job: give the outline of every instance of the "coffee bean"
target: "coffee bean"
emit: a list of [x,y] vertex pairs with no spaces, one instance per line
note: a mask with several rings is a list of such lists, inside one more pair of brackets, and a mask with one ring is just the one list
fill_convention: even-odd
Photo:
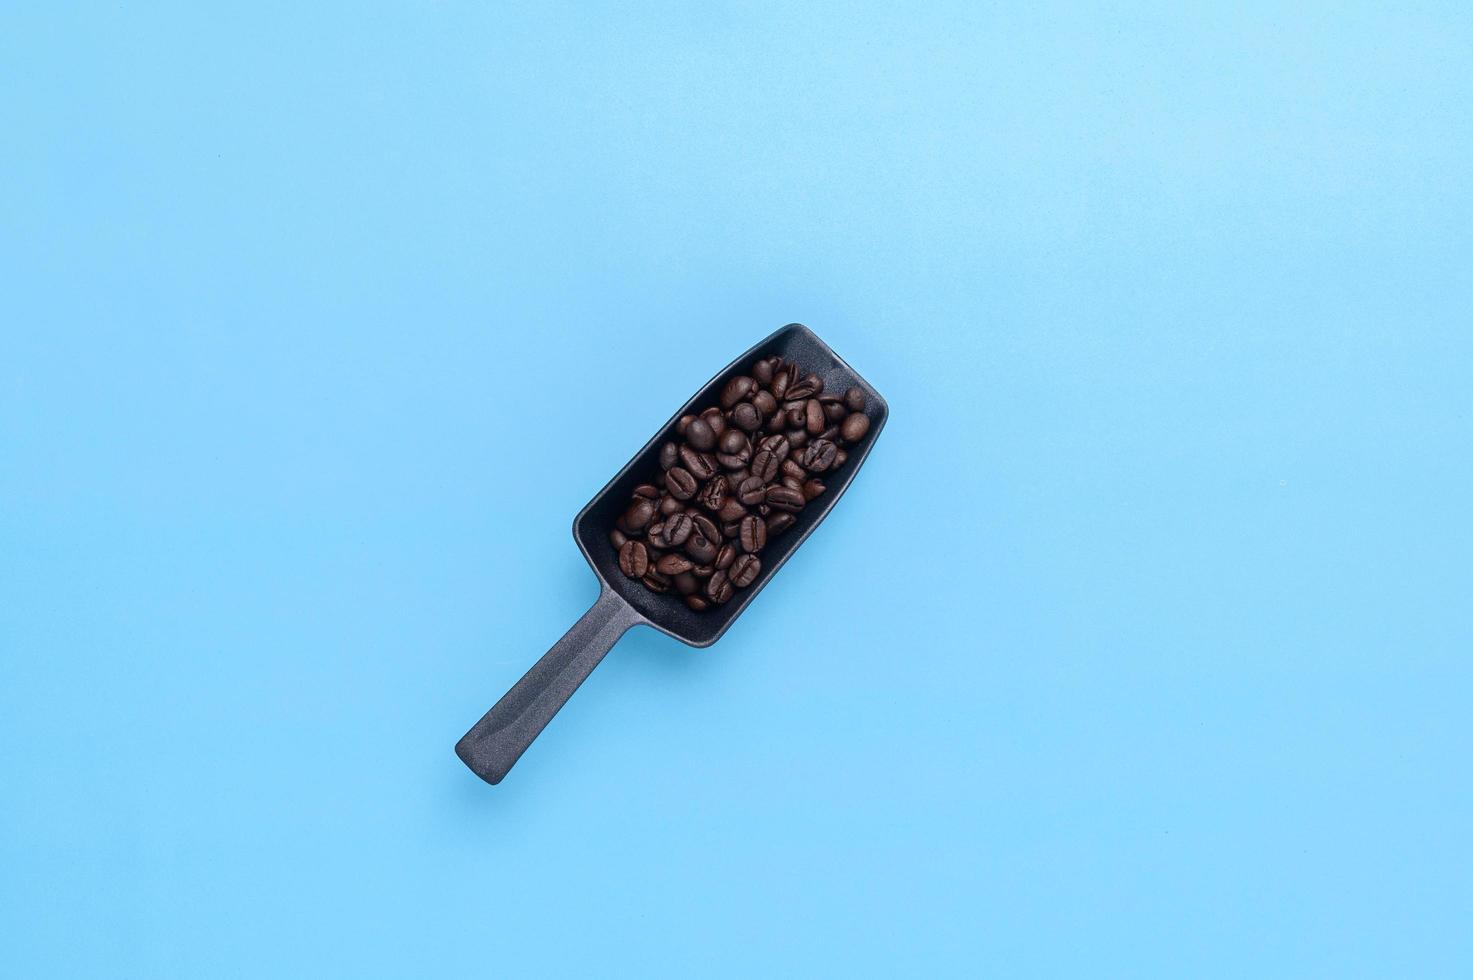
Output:
[[805,407],[806,421],[806,429],[813,436],[823,431],[827,424],[827,419],[822,404],[814,398],[808,400]]
[[787,409],[785,418],[789,428],[794,429],[802,429],[806,424],[806,413],[805,405],[797,405]]
[[791,442],[787,436],[780,434],[765,437],[759,444],[759,448],[768,450],[774,454],[780,462],[786,460],[791,450]]
[[693,567],[693,563],[686,556],[676,553],[671,553],[665,555],[658,560],[655,567],[661,574],[672,576],[687,572]]
[[699,588],[698,582],[694,575],[688,571],[672,577],[672,583],[677,591],[684,596],[688,596],[696,592]]
[[847,461],[849,455],[843,448],[836,451],[834,460],[829,469],[835,469],[841,466]]
[[839,427],[835,425],[827,428],[817,436],[818,439],[825,440],[832,442],[836,442],[839,436]]
[[725,476],[717,476],[706,483],[698,496],[698,502],[712,512],[719,511],[727,499],[728,485]]
[[722,409],[731,409],[750,395],[756,387],[756,383],[751,377],[743,376],[737,376],[729,381],[724,388],[720,397]]
[[730,418],[733,425],[748,432],[754,432],[762,425],[762,419],[757,409],[750,402],[743,402],[732,409]]
[[774,479],[778,473],[779,461],[777,455],[770,450],[762,449],[753,458],[751,467],[752,475],[766,483]]
[[680,453],[682,466],[695,478],[702,481],[710,479],[717,471],[715,460],[711,455],[698,451],[689,445],[681,446]]
[[726,569],[730,567],[738,554],[736,547],[729,542],[722,545],[716,557],[713,562],[713,566],[717,569]]
[[658,577],[651,573],[644,576],[641,580],[642,584],[648,589],[658,594],[662,594],[668,591],[670,584],[668,579]]
[[695,418],[686,429],[685,436],[689,444],[697,450],[704,451],[712,449],[716,443],[716,437],[709,423],[702,418]]
[[718,604],[723,604],[731,599],[733,592],[733,588],[725,571],[716,571],[707,582],[704,591],[707,598]]
[[791,513],[783,512],[776,512],[767,518],[766,524],[769,537],[775,537],[790,528],[796,523],[796,519]]
[[801,510],[805,503],[802,493],[790,487],[780,485],[769,487],[766,493],[765,498],[768,505],[777,510],[796,511]]
[[696,531],[710,541],[718,541],[720,536],[717,523],[704,513],[699,511],[689,515]]
[[784,474],[781,479],[781,485],[801,492],[804,481],[792,476]]
[[622,548],[624,543],[630,539],[621,531],[616,528],[610,531],[609,540],[616,551]]
[[688,500],[694,495],[699,485],[695,477],[689,471],[677,466],[669,469],[666,474],[666,486],[674,498],[681,500]]
[[725,537],[731,539],[735,539],[739,536],[740,520],[727,522],[722,525],[722,532]]
[[754,515],[749,515],[741,520],[738,540],[743,551],[753,553],[761,550],[766,544],[768,529],[763,519]]
[[785,397],[787,390],[796,377],[796,365],[786,365],[775,369],[773,379],[769,387],[775,398],[781,400]]
[[808,374],[802,380],[788,386],[785,396],[787,400],[806,400],[819,394],[822,390],[822,381],[814,374]]
[[644,497],[653,500],[657,500],[660,495],[659,489],[652,484],[641,484],[634,488],[633,495],[637,497]]
[[621,571],[628,577],[637,578],[644,576],[648,569],[648,556],[644,545],[637,541],[627,541],[620,550],[618,558]]
[[780,471],[783,476],[795,478],[801,482],[807,479],[809,474],[798,462],[792,459],[789,459],[784,461]]
[[650,525],[646,532],[646,537],[650,545],[657,548],[665,548],[670,546],[669,542],[665,537],[665,526],[664,521]]
[[800,430],[788,433],[786,437],[794,451],[801,449],[808,443],[810,438],[806,430]]
[[660,514],[666,516],[679,512],[683,508],[680,500],[673,496],[666,496],[661,498],[658,508]]
[[678,462],[678,446],[673,442],[666,442],[661,447],[659,461],[661,468],[667,470]]
[[745,457],[750,454],[751,446],[749,438],[740,431],[733,429],[728,429],[721,438],[719,448],[721,452],[729,455]]
[[769,385],[773,376],[773,365],[770,359],[765,359],[758,362],[753,369],[753,376],[760,385]]
[[758,477],[752,476],[741,482],[737,489],[738,498],[742,504],[749,506],[754,505],[762,501],[765,488],[764,482]]
[[638,530],[648,526],[655,513],[655,506],[648,498],[640,497],[635,500],[624,514],[626,527],[631,530]]
[[689,516],[683,513],[678,513],[668,518],[664,524],[663,535],[669,546],[674,547],[679,547],[688,539],[694,528],[694,522]]
[[800,455],[799,462],[808,470],[812,472],[822,472],[830,468],[833,464],[836,456],[837,448],[833,443],[827,440],[817,440],[805,448]]
[[861,440],[869,430],[870,422],[868,416],[861,412],[853,412],[844,419],[841,428],[841,435],[847,441],[852,443]]
[[745,588],[753,583],[761,571],[761,561],[753,554],[743,554],[734,561],[728,572],[728,580],[738,588]]
[[706,610],[710,604],[704,598],[699,595],[693,594],[685,597],[685,602],[688,607],[694,611],[700,612]]
[[802,491],[806,500],[810,501],[825,492],[826,488],[825,484],[821,481],[817,479],[811,479],[802,484]]
[[865,397],[863,391],[857,387],[852,387],[846,391],[844,398],[844,404],[852,411],[858,412],[863,410],[865,406]]
[[824,411],[827,421],[831,423],[837,422],[841,420],[848,414],[846,408],[838,401],[824,403]]
[[705,421],[710,427],[717,440],[723,435],[727,428],[725,416],[720,408],[713,406],[700,414],[699,418]]
[[769,391],[759,391],[752,399],[753,404],[757,409],[763,418],[769,418],[777,409],[777,400]]
[[738,499],[729,496],[717,515],[717,519],[722,523],[739,520],[746,514],[746,510]]
[[693,559],[702,565],[714,560],[719,548],[703,535],[697,534],[692,534],[685,543],[685,551]]
[[763,431],[771,433],[781,432],[785,426],[786,422],[786,413],[780,410],[775,412],[767,420],[763,427]]
[[691,422],[695,420],[696,416],[689,414],[681,415],[677,422],[677,433],[684,436]]
[[695,565],[691,570],[691,574],[699,579],[704,579],[708,578],[713,574],[715,570],[712,564]]

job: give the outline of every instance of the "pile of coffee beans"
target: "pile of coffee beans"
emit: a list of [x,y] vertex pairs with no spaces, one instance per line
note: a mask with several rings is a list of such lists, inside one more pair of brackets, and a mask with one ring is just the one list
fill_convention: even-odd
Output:
[[677,420],[678,439],[660,447],[660,473],[650,482],[636,487],[629,507],[617,520],[610,536],[622,572],[657,593],[678,592],[696,612],[729,601],[736,590],[752,585],[762,570],[761,554],[769,541],[795,525],[797,512],[827,489],[820,476],[844,465],[848,455],[843,447],[863,440],[870,426],[862,390],[853,387],[842,395],[825,393],[823,379],[775,356],[756,362],[750,374],[737,376],[725,385],[718,405]]

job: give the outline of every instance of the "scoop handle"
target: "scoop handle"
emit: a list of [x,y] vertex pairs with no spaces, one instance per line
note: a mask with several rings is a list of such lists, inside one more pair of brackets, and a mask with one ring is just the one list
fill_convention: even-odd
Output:
[[623,634],[642,618],[620,595],[605,586],[594,604],[457,743],[454,751],[469,768],[489,784],[498,784],[540,733]]

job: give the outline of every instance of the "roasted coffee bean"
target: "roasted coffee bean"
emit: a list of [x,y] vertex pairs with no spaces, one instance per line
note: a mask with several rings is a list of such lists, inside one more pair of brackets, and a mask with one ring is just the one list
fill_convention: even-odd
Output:
[[667,470],[678,462],[679,458],[678,453],[678,446],[673,442],[666,442],[661,447],[659,460],[661,469]]
[[695,565],[691,570],[691,574],[699,579],[705,579],[710,577],[714,572],[714,566],[711,564]]
[[822,472],[827,470],[834,464],[837,448],[831,441],[821,439],[812,443],[803,450],[799,457],[799,462],[806,469],[812,472]]
[[711,427],[714,436],[719,440],[727,428],[725,416],[720,408],[713,406],[698,415]]
[[774,371],[774,375],[772,381],[769,386],[770,391],[776,399],[781,400],[785,397],[786,392],[791,380],[787,370],[781,367]]
[[727,522],[739,520],[746,514],[746,510],[738,499],[729,496],[717,516],[719,522]]
[[700,484],[689,471],[677,466],[669,469],[666,473],[666,486],[672,496],[679,500],[688,500],[694,495]]
[[672,577],[672,583],[674,587],[681,595],[686,596],[693,594],[700,588],[697,580],[694,575],[688,571]]
[[703,535],[697,534],[692,534],[685,543],[685,551],[692,559],[701,564],[709,563],[714,559],[719,548]]
[[789,459],[784,461],[780,471],[783,476],[792,477],[802,481],[807,479],[809,474],[798,462],[792,459]]
[[753,376],[760,385],[769,385],[773,376],[773,365],[770,359],[765,359],[758,362],[753,369]]
[[843,465],[848,460],[848,453],[842,449],[836,451],[834,460],[829,469],[835,469]]
[[696,416],[689,414],[681,415],[677,422],[677,433],[684,437],[691,422],[695,420]]
[[678,548],[688,539],[694,528],[694,522],[689,516],[683,513],[671,515],[664,523],[663,535],[669,546]]
[[781,485],[801,492],[804,481],[792,476],[784,474],[781,479]]
[[751,450],[751,443],[749,437],[737,429],[728,429],[721,438],[719,445],[719,451],[728,455],[747,457]]
[[633,578],[643,577],[648,569],[648,555],[643,543],[636,541],[627,541],[620,550],[618,558],[621,571],[627,576]]
[[687,572],[693,567],[693,563],[685,556],[678,553],[671,553],[665,555],[658,560],[655,567],[663,575],[672,576]]
[[791,513],[779,511],[767,518],[766,524],[769,537],[775,537],[790,528],[796,523],[796,519]]
[[707,598],[718,604],[722,604],[730,600],[733,593],[733,588],[725,571],[717,571],[707,580],[704,592]]
[[737,376],[729,381],[724,388],[720,397],[721,407],[728,410],[750,396],[757,386],[756,382],[750,377],[744,376]]
[[737,489],[738,498],[743,505],[752,506],[762,501],[765,488],[764,482],[759,477],[753,476],[741,482]]
[[846,391],[844,398],[844,404],[852,411],[858,412],[863,410],[865,406],[865,397],[863,391],[857,387],[852,387]]
[[802,486],[802,491],[806,500],[810,501],[825,492],[826,488],[825,484],[821,481],[817,479],[809,479]]
[[690,423],[685,432],[685,437],[690,445],[696,449],[703,452],[712,449],[716,443],[716,437],[709,423],[704,419],[698,417]]
[[795,451],[800,449],[807,445],[810,438],[806,430],[799,430],[795,432],[788,433],[786,437],[789,441],[791,448]]
[[764,483],[769,482],[776,477],[780,465],[778,456],[770,450],[762,449],[757,452],[752,461],[751,470],[754,477],[761,479]]
[[747,432],[754,432],[762,426],[762,419],[757,409],[750,402],[743,402],[735,407],[731,412],[730,419],[733,425]]
[[779,485],[768,488],[765,495],[766,503],[773,508],[778,510],[799,511],[806,503],[801,492],[790,487]]
[[637,497],[644,497],[653,500],[657,500],[660,495],[659,489],[652,484],[641,484],[634,488],[633,495]]
[[777,409],[777,401],[773,395],[767,391],[759,391],[752,399],[753,404],[757,409],[764,419],[770,417]]
[[736,558],[728,571],[728,581],[739,588],[744,588],[749,586],[754,582],[761,570],[761,562],[754,554],[744,554]]
[[696,531],[711,541],[718,541],[720,536],[716,522],[703,512],[698,511],[689,515]]
[[759,444],[759,449],[765,449],[771,452],[778,458],[779,462],[786,460],[791,450],[791,443],[788,437],[782,434],[777,434],[764,438]]
[[646,537],[649,545],[658,548],[665,548],[670,547],[670,543],[665,536],[665,522],[650,524],[646,532]]
[[625,542],[629,540],[628,536],[616,528],[610,531],[609,540],[616,551],[622,548]]
[[722,545],[716,557],[713,562],[713,566],[717,569],[725,569],[729,568],[735,559],[738,553],[736,547],[729,542]]
[[822,405],[816,398],[808,399],[805,407],[806,421],[806,429],[812,435],[816,435],[821,432],[827,427],[827,418]]
[[681,446],[680,454],[682,466],[695,478],[702,481],[710,479],[717,471],[715,460],[710,454],[699,452],[689,445]]
[[641,579],[641,583],[648,589],[658,594],[662,594],[668,591],[670,587],[669,580],[657,577],[652,574],[647,574]]
[[780,432],[784,429],[786,422],[786,415],[784,411],[779,410],[774,412],[764,425],[763,431],[774,433]]
[[761,517],[750,515],[741,520],[738,537],[738,542],[743,551],[753,553],[760,551],[766,544],[768,530],[765,521]]
[[835,443],[839,436],[839,427],[835,425],[827,428],[817,436],[818,439],[825,440]]
[[848,414],[846,409],[841,402],[824,402],[824,412],[828,422],[832,423],[840,421]]
[[800,381],[790,385],[784,395],[788,400],[809,399],[819,394],[822,390],[822,381],[814,374],[809,374]]
[[696,594],[692,594],[685,597],[685,602],[688,607],[694,611],[700,612],[705,610],[709,607],[709,603],[701,596]]
[[683,505],[676,497],[667,495],[661,498],[658,508],[660,515],[668,516],[680,511]]
[[869,430],[870,422],[868,416],[861,412],[853,412],[844,419],[841,428],[840,433],[845,440],[852,443],[861,440]]
[[626,524],[624,514],[622,513],[615,519],[615,529],[630,536],[637,536],[643,533],[643,530],[635,531],[629,528]]
[[706,483],[697,498],[701,505],[714,512],[719,511],[727,499],[728,485],[725,476],[717,476]]
[[655,505],[647,498],[638,496],[625,513],[625,524],[628,529],[637,530],[644,528],[649,524],[655,513]]
[[785,419],[789,428],[794,429],[801,429],[805,427],[806,423],[806,410],[804,405],[799,405],[786,409]]

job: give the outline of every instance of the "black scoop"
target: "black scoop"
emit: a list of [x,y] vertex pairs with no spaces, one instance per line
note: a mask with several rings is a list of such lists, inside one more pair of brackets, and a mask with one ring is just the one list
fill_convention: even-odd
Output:
[[[601,582],[601,593],[592,607],[457,743],[456,752],[469,768],[489,783],[499,783],[525,750],[620,637],[632,626],[645,624],[695,647],[708,647],[722,635],[833,508],[857,474],[888,419],[888,406],[884,399],[813,332],[801,324],[791,324],[771,334],[730,363],[691,397],[611,481],[582,509],[573,522],[573,537]],[[776,354],[823,378],[825,391],[842,392],[854,386],[864,391],[870,426],[863,438],[850,448],[846,464],[822,475],[828,490],[797,513],[794,526],[770,540],[762,555],[762,569],[756,580],[726,603],[700,612],[690,610],[676,593],[658,594],[622,574],[608,534],[632,497],[633,489],[659,471],[659,449],[664,441],[675,439],[677,419],[715,404],[728,379],[749,372],[756,361]]]

